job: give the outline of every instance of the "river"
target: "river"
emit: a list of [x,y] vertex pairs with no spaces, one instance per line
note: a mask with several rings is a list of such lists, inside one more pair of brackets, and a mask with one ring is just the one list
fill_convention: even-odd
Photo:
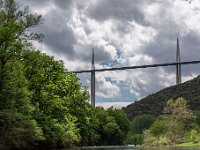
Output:
[[200,147],[193,147],[195,146],[191,147],[169,147],[153,148],[137,148],[133,146],[104,146],[102,147],[85,147],[83,148],[69,149],[66,150],[200,150]]

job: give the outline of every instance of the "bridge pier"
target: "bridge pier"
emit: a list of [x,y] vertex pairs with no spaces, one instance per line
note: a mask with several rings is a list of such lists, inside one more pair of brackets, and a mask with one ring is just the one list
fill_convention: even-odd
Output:
[[179,41],[177,37],[177,42],[176,57],[176,64],[177,62],[176,67],[176,85],[182,84],[181,83],[181,66],[180,62],[181,64],[180,50],[179,45]]
[[95,60],[94,55],[94,49],[92,49],[92,53],[91,68],[91,105],[95,107],[95,69],[94,58]]

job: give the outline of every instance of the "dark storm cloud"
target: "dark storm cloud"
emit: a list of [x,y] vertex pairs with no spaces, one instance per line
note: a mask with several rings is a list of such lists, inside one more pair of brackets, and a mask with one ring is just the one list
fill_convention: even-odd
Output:
[[[173,62],[175,61],[176,47],[176,38],[179,37],[182,61],[196,60],[200,60],[200,33],[195,30],[188,29],[183,32],[184,28],[188,28],[181,19],[184,19],[188,14],[184,12],[172,11],[175,3],[183,2],[184,1],[189,5],[187,1],[183,0],[178,1],[164,0],[83,0],[85,1],[77,0],[18,0],[19,4],[28,5],[33,10],[43,13],[44,23],[35,29],[45,35],[43,43],[47,47],[46,52],[51,51],[58,56],[64,56],[63,58],[68,62],[80,62],[74,65],[83,67],[79,64],[91,61],[91,49],[95,48],[95,60],[96,64],[100,64],[105,61],[106,63],[111,59],[112,55],[111,51],[106,51],[103,44],[95,44],[102,39],[105,41],[105,44],[110,44],[121,51],[120,56],[126,54],[126,50],[120,49],[119,42],[122,42],[122,48],[133,39],[121,40],[125,37],[131,34],[135,31],[139,33],[137,38],[145,38],[149,36],[145,31],[149,28],[152,28],[156,33],[155,37],[150,38],[150,42],[135,43],[141,45],[135,55],[139,54],[152,57],[155,63]],[[145,96],[149,94],[172,84],[176,81],[170,81],[175,77],[167,77],[175,74],[175,67],[164,67],[164,73],[157,68],[143,70],[141,74],[137,74],[140,70],[134,71],[136,72],[125,73],[128,77],[124,80],[128,86],[127,90],[132,89],[135,97]],[[111,22],[111,31],[112,30],[106,38],[100,35],[99,37],[93,36],[98,39],[92,43],[93,39],[89,38],[90,34],[95,33],[104,32],[102,28],[96,28],[92,21],[103,26],[103,23],[108,20]],[[200,67],[198,68],[199,65],[182,66],[184,76],[192,75],[192,73],[199,74]],[[146,9],[148,6],[153,4],[158,4],[157,13],[150,17]],[[76,36],[76,30],[78,27],[83,28],[84,36]],[[137,27],[130,25],[129,22],[135,22],[140,28],[140,24],[144,32],[137,31]],[[129,56],[125,55],[125,61],[120,65],[125,66]],[[118,32],[119,37],[113,40],[113,36]],[[77,12],[77,16],[73,14],[74,10]],[[126,94],[120,93],[125,97],[126,97]],[[79,43],[78,40],[84,41]],[[79,68],[82,69],[90,69],[88,68]],[[181,16],[182,12],[185,16]],[[140,95],[136,96],[138,92]],[[116,85],[120,87],[122,85]],[[127,95],[130,95],[129,91]]]
[[72,9],[71,8],[71,7],[73,3],[73,0],[54,0],[53,2],[57,5],[57,7],[61,8],[62,9],[67,11]]
[[[179,37],[181,50],[182,60],[189,60],[193,59],[198,56],[197,50],[199,46],[198,42],[199,38],[198,34],[192,31],[183,37],[180,36],[181,30],[182,27],[175,21],[169,12],[172,5],[172,3],[168,1],[142,0],[99,0],[94,3],[88,1],[89,5],[90,4],[85,15],[95,19],[101,23],[101,21],[110,20],[110,19],[116,22],[116,27],[113,27],[114,32],[119,32],[122,36],[129,33],[132,29],[128,25],[127,27],[127,22],[133,20],[140,24],[144,26],[148,25],[157,30],[157,35],[151,43],[143,45],[141,49],[141,53],[148,55],[154,58],[155,63],[170,62],[175,61],[176,47],[176,38]],[[76,38],[74,34],[72,29],[66,24],[68,20],[76,3],[83,8],[83,2],[78,2],[70,0],[17,0],[21,3],[24,2],[23,5],[29,5],[32,9],[40,7],[45,7],[53,3],[57,8],[43,16],[45,20],[43,25],[38,28],[39,32],[41,32],[45,34],[44,44],[48,46],[49,50],[53,51],[55,53],[59,53],[66,56],[69,59],[74,59],[74,58],[85,61],[89,61],[91,54],[91,49],[94,48],[95,49],[96,59],[97,62],[109,60],[111,56],[109,52],[103,51],[103,47],[96,47],[94,43],[94,45],[80,45],[75,48],[74,47],[77,43]],[[159,20],[152,22],[150,18],[146,18],[145,13],[145,8],[152,3],[163,3],[160,5]],[[92,32],[86,25],[84,28],[86,32],[87,31]],[[189,49],[191,50],[190,55],[187,55]],[[168,69],[168,71],[173,71],[173,69]]]
[[[154,39],[154,40],[149,43],[142,46],[141,51],[144,54],[146,54],[150,56],[154,59],[155,63],[159,63],[174,62],[176,61],[176,54],[177,38],[179,38],[179,43],[181,54],[181,59],[182,61],[186,61],[199,60],[200,57],[199,52],[200,42],[199,44],[200,38],[200,34],[194,30],[188,29],[188,26],[181,20],[176,20],[176,15],[172,12],[171,8],[173,8],[173,3],[170,3],[166,1],[167,2],[162,2],[166,4],[165,5],[161,5],[159,11],[158,20],[151,21],[150,24],[152,28],[156,29],[157,34]],[[195,73],[198,74],[200,73],[197,68],[197,65],[188,65],[183,67],[183,75],[191,75],[191,73]],[[174,73],[175,71],[174,67],[166,67],[163,69],[169,73]]]
[[[180,38],[181,41],[180,42],[181,55],[182,61],[187,61],[200,60],[200,34],[197,34],[196,31],[191,30],[188,34]],[[183,75],[187,75],[192,73],[199,74],[200,74],[200,65],[198,64],[194,64],[196,65],[189,65],[182,67]]]
[[104,48],[102,47],[98,47],[94,45],[80,45],[78,46],[77,46],[75,51],[76,55],[76,59],[78,59],[85,62],[91,62],[92,50],[93,49],[94,49],[95,57],[95,62],[97,63],[106,62],[104,61],[109,61],[111,59],[111,55],[108,51],[104,51]]
[[43,8],[41,7],[48,6],[50,4],[56,4],[54,5],[60,9],[63,9],[67,11],[70,9],[72,4],[73,4],[73,0],[17,0],[18,3],[24,6],[29,6],[30,8],[34,7],[39,8]]
[[200,58],[200,53],[199,55],[200,49],[200,34],[197,34],[197,32],[192,30],[190,30],[190,32],[186,35],[182,36],[180,40],[181,40],[181,49],[183,49],[182,54],[181,52],[182,58],[183,62],[184,61],[199,60]]
[[[44,37],[43,44],[47,45],[47,50],[59,55],[64,56],[69,60],[77,59],[86,62],[90,62],[91,54],[91,49],[94,48],[95,50],[95,60],[96,62],[105,61],[110,59],[110,53],[103,50],[105,48],[101,47],[98,47],[94,45],[77,45],[76,46],[77,43],[76,38],[72,29],[66,24],[69,23],[70,17],[71,17],[73,8],[75,8],[76,2],[72,0],[42,0],[44,1],[38,0],[22,0],[24,1],[23,6],[29,5],[32,10],[39,8],[39,9],[43,10],[43,6],[46,9],[45,7],[52,6],[56,7],[47,13],[43,16],[44,20],[43,24],[37,27],[36,31],[44,34],[45,38]],[[81,10],[84,6],[84,4],[80,2],[76,3]],[[84,29],[87,34],[91,33],[90,29],[86,26]],[[77,49],[74,49],[75,44]],[[22,1],[18,2],[22,4]]]
[[72,30],[67,24],[67,19],[63,14],[56,11],[50,11],[45,17],[44,15],[45,20],[44,24],[41,25],[39,29],[37,30],[45,35],[43,42],[49,49],[47,49],[53,52],[53,53],[57,53],[63,56],[63,55],[67,57],[69,59],[73,59],[74,57],[74,49],[73,47],[75,43],[76,45],[76,40]]
[[33,6],[35,8],[36,7],[37,8],[41,8],[48,4],[52,3],[52,0],[16,0],[16,2],[17,2],[22,6],[29,6],[32,10]]
[[73,59],[75,54],[74,49],[74,44],[76,44],[76,40],[73,32],[71,28],[67,25],[67,21],[69,20],[71,13],[73,1],[71,0],[23,0],[24,2],[18,0],[18,4],[23,4],[23,6],[29,6],[31,10],[35,10],[39,9],[42,11],[46,9],[48,9],[48,7],[54,6],[55,8],[51,10],[43,16],[44,19],[43,24],[35,28],[36,31],[44,34],[45,38],[43,40],[43,44],[47,46],[47,51],[51,51],[56,54],[64,56],[69,59]]
[[[158,33],[159,33],[155,39],[150,43],[146,45],[142,48],[142,53],[146,54],[154,58],[154,61],[157,63],[176,62],[176,58],[177,38],[179,38],[179,44],[181,56],[181,61],[189,61],[200,60],[200,53],[199,55],[200,48],[199,50],[200,44],[200,34],[192,30],[191,30],[187,33],[183,35],[182,36],[181,31],[182,27],[177,25],[176,23],[170,22],[172,23],[167,23],[163,25],[163,28],[157,28]],[[200,72],[198,68],[198,65],[186,65],[188,66],[183,66],[183,75],[187,76],[192,74],[190,73],[194,73],[199,74]],[[164,67],[165,71],[171,73],[175,72],[175,68],[173,67]]]
[[100,0],[102,1],[97,1],[95,4],[90,6],[89,11],[89,16],[99,21],[104,21],[108,19],[114,19],[122,21],[130,21],[134,20],[140,24],[145,25],[145,26],[148,25],[148,21],[146,21],[145,16],[143,10],[144,10],[146,5],[147,5],[152,2],[151,1],[137,0]]

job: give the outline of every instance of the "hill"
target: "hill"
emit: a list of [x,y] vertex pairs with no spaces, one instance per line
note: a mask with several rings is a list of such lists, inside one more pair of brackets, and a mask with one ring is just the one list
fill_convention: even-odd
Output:
[[163,113],[162,112],[162,111],[167,101],[172,98],[175,99],[179,97],[182,97],[186,99],[189,105],[192,110],[200,110],[200,76],[197,77],[184,83],[183,83],[177,86],[177,85],[166,88],[160,91],[150,95],[138,101],[131,104],[124,108],[123,109],[127,115],[129,119],[131,119],[139,115],[144,114],[151,114],[157,116],[158,116]]

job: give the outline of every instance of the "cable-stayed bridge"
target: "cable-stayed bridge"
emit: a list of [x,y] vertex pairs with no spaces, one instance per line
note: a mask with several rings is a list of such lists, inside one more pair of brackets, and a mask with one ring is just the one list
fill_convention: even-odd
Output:
[[71,72],[78,74],[79,73],[90,73],[91,75],[91,103],[94,107],[95,105],[95,73],[98,72],[112,71],[123,70],[143,69],[148,68],[162,67],[171,66],[175,66],[176,68],[176,83],[177,85],[181,83],[181,66],[183,65],[187,65],[196,64],[200,63],[200,60],[188,61],[181,61],[180,50],[179,45],[179,41],[177,37],[176,55],[176,62],[162,63],[151,64],[143,65],[133,66],[117,67],[109,68],[99,69],[95,69],[95,60],[94,49],[92,49],[92,55],[91,66],[92,66],[90,70],[86,70],[74,71]]

